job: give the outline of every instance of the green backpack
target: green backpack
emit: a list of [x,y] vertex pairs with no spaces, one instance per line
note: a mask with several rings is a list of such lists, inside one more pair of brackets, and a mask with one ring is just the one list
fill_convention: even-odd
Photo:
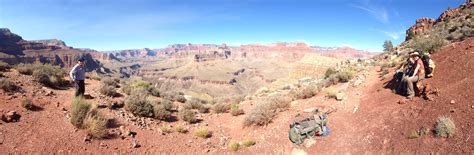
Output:
[[321,115],[314,115],[310,117],[302,119],[303,120],[296,120],[292,123],[290,124],[289,137],[290,141],[291,141],[295,144],[301,144],[307,138],[312,138],[316,136],[325,136],[329,134],[329,128],[326,126],[328,117],[326,113]]

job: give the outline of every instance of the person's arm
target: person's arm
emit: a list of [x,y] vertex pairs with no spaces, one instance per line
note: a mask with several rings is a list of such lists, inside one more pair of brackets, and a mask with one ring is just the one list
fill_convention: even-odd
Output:
[[78,66],[76,64],[72,69],[69,74],[71,79],[74,81],[76,81],[75,74],[76,74],[76,70]]
[[420,66],[417,62],[416,67],[414,71],[412,76],[410,77],[414,77],[417,73],[419,70]]

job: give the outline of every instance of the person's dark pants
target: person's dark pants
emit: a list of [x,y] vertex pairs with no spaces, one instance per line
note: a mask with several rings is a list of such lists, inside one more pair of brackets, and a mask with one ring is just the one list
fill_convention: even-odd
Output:
[[84,96],[85,91],[85,87],[84,80],[79,80],[75,82],[75,88],[76,92],[75,95],[76,97],[80,96]]

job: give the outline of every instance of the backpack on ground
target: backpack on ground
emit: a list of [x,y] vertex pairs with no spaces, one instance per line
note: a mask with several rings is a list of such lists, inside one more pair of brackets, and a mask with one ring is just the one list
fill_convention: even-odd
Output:
[[329,134],[329,128],[325,125],[327,125],[327,120],[328,116],[327,114],[323,114],[321,115],[314,115],[310,117],[302,119],[303,120],[296,120],[292,123],[290,124],[289,137],[290,141],[291,141],[295,144],[299,144],[303,143],[306,138],[312,138],[316,136],[325,136]]
[[426,78],[430,78],[433,77],[434,73],[435,66],[435,62],[432,60],[430,55],[428,54],[424,54],[421,58],[424,66],[425,72],[425,76]]

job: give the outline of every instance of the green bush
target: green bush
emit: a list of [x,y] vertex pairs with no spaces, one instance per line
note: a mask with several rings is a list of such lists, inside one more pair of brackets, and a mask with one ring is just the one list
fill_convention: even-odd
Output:
[[136,79],[129,82],[125,82],[124,86],[122,87],[122,91],[127,94],[129,95],[133,92],[131,91],[137,89],[141,88],[148,91],[146,93],[148,94],[151,87],[151,83],[141,80]]
[[409,46],[413,49],[419,49],[425,52],[430,51],[436,51],[448,43],[443,37],[448,35],[443,35],[439,32],[433,32],[427,37],[423,36],[419,36],[415,37],[411,43],[411,46]]
[[234,103],[232,104],[231,105],[230,112],[232,116],[236,116],[244,114],[244,111],[243,110],[239,108],[239,104],[235,103]]
[[437,137],[441,137],[448,138],[453,136],[456,128],[454,123],[451,118],[444,116],[443,117],[439,117],[436,123],[435,128],[436,135]]
[[175,126],[175,131],[179,133],[186,133],[189,131],[187,129],[180,125],[176,125],[178,126]]
[[108,136],[107,126],[108,122],[108,120],[98,114],[94,114],[96,115],[88,115],[85,119],[83,123],[84,126],[87,133],[93,137],[98,138],[104,138]]
[[198,99],[192,99],[188,101],[187,101],[184,106],[185,109],[196,109],[201,113],[207,113],[209,111],[209,107],[204,104],[203,101],[202,101]]
[[90,112],[95,110],[95,108],[88,102],[83,98],[81,97],[75,97],[73,101],[71,107],[71,118],[70,120],[73,125],[78,128],[85,128],[84,124],[84,120],[85,120],[87,116]]
[[2,61],[0,61],[0,71],[8,71],[6,70],[10,69],[10,65],[9,64]]
[[117,95],[117,92],[114,86],[103,84],[102,83],[99,89],[99,92],[104,95],[108,96],[113,97]]
[[161,104],[157,105],[155,105],[154,108],[154,112],[153,110],[154,117],[155,119],[164,120],[170,116],[171,114],[170,112],[166,110],[164,106]]
[[40,64],[36,63],[37,66],[33,66],[32,75],[35,80],[47,86],[52,87],[56,87],[61,86],[65,84],[65,80],[63,78],[65,74],[65,73],[59,66],[55,66],[48,64]]
[[208,129],[204,128],[200,128],[195,131],[195,136],[202,138],[209,138],[213,135],[212,134]]
[[225,113],[231,108],[229,104],[223,103],[218,103],[214,105],[213,106],[213,111],[216,113]]
[[242,143],[242,145],[246,146],[244,147],[249,147],[255,145],[256,143],[256,141],[252,139],[245,139]]
[[325,95],[329,98],[336,98],[336,97],[339,92],[337,89],[331,87],[331,88],[326,89],[326,94],[328,95]]
[[33,64],[25,64],[21,63],[17,65],[16,64],[15,68],[19,73],[27,75],[32,75],[35,67],[37,65],[43,65],[39,63]]
[[135,79],[130,82],[126,82],[123,84],[122,91],[127,94],[130,95],[132,91],[132,90],[139,89],[143,89],[147,90],[147,92],[144,92],[153,96],[160,97],[161,95],[161,93],[159,89],[153,86],[152,86],[150,82],[148,82],[141,80]]
[[114,87],[114,88],[118,87],[119,83],[120,80],[115,78],[106,77],[106,78],[101,79],[101,84]]
[[32,101],[30,100],[32,99],[24,99],[22,102],[22,107],[28,110],[34,110],[35,107]]
[[192,110],[183,108],[183,110],[182,108],[179,112],[179,116],[181,120],[182,118],[182,120],[190,123],[194,123],[197,122],[197,119],[194,112]]
[[4,78],[0,78],[0,89],[2,89],[6,92],[12,92],[18,90],[19,88],[15,83],[8,79]]
[[125,104],[125,110],[129,111],[134,114],[139,116],[148,117],[153,117],[154,115],[154,104],[157,104],[152,100],[150,99],[148,93],[147,95],[147,90],[143,89],[138,89],[133,91],[126,99]]
[[162,99],[161,104],[161,106],[162,104],[164,108],[168,111],[172,111],[174,107],[174,105],[172,101],[166,99]]
[[331,67],[327,69],[325,73],[325,78],[327,78],[336,73],[337,73],[336,69],[332,67]]
[[230,144],[229,147],[230,150],[235,152],[239,150],[240,146],[240,144],[236,142],[234,142]]

